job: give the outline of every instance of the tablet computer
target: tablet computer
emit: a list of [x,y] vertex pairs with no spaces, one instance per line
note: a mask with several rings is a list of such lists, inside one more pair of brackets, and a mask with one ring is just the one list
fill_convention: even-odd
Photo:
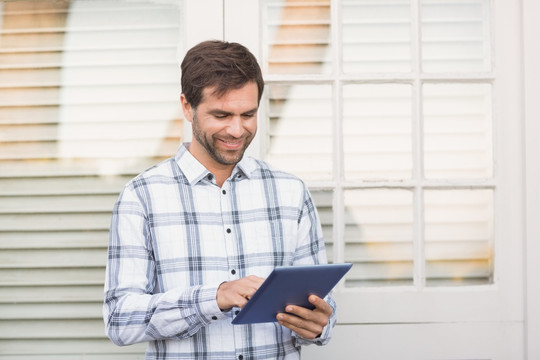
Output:
[[245,324],[271,322],[277,322],[276,316],[279,312],[284,312],[287,305],[296,305],[311,309],[315,308],[308,300],[309,295],[313,294],[323,298],[331,291],[340,280],[352,267],[351,263],[343,264],[325,264],[276,267],[233,320],[232,324]]

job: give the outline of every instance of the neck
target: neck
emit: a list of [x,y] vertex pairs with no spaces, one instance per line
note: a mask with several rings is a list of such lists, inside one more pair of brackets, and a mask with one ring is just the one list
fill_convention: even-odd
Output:
[[222,164],[216,161],[203,149],[195,142],[192,142],[189,147],[188,150],[203,166],[215,176],[217,184],[221,187],[226,180],[230,177],[235,166],[236,165],[230,165]]
[[219,187],[223,187],[222,186],[226,180],[230,177],[233,168],[227,169],[219,169],[214,168],[216,169],[207,169],[215,176],[216,182]]

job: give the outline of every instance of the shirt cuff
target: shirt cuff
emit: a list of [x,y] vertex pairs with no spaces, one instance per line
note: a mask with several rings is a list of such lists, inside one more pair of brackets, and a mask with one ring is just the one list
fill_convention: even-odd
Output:
[[331,335],[331,330],[332,326],[330,326],[330,323],[324,327],[322,332],[320,336],[316,338],[312,339],[306,339],[301,337],[301,336],[294,332],[292,332],[292,334],[295,339],[295,345],[298,346],[302,346],[314,344],[320,346],[325,345],[330,341]]
[[227,312],[222,312],[217,303],[217,291],[220,284],[216,285],[201,286],[199,289],[201,296],[199,304],[198,309],[199,316],[203,319],[205,319],[208,324],[214,321],[223,320],[228,318]]

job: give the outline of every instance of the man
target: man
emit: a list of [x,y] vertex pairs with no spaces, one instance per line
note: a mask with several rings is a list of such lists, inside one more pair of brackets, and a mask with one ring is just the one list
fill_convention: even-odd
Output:
[[273,169],[268,164],[243,155],[257,131],[257,112],[264,85],[260,68],[254,57],[243,45],[218,41],[209,41],[199,44],[188,51],[182,63],[182,86],[181,103],[186,120],[192,123],[193,141],[181,145],[175,156],[145,171],[126,185],[115,206],[112,218],[105,290],[104,317],[107,334],[115,344],[124,345],[148,341],[146,359],[299,359],[301,345],[328,343],[335,320],[335,304],[330,296],[325,300],[315,296],[309,296],[315,310],[294,306],[287,307],[286,312],[277,315],[276,322],[250,325],[232,325],[231,321],[276,266],[327,263],[319,219],[308,190],[302,181],[292,175]]

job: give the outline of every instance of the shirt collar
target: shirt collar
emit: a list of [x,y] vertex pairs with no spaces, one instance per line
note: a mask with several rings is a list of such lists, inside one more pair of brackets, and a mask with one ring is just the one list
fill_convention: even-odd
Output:
[[[207,177],[210,173],[188,150],[190,143],[186,142],[187,143],[182,143],[175,156],[175,160],[178,165],[186,177],[188,181],[192,185]],[[257,161],[250,156],[244,155],[240,162],[236,164],[231,175],[231,178],[246,176],[248,178],[250,178],[257,167]]]

